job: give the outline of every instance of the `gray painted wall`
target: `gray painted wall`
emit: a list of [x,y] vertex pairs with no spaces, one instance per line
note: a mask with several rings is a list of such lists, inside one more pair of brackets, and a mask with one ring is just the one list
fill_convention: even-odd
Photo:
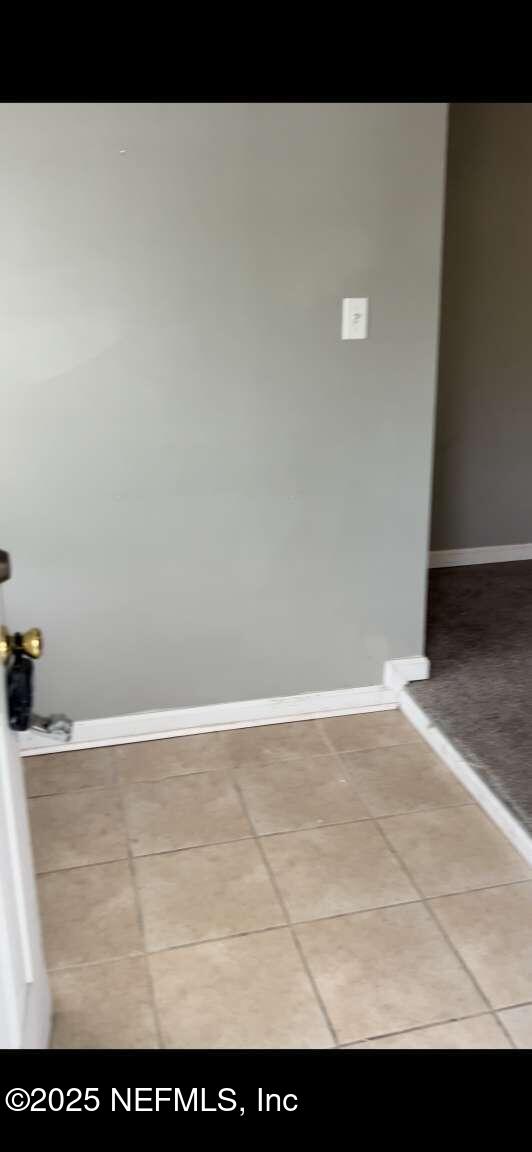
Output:
[[[442,104],[308,104],[115,104],[3,105],[0,111],[3,329],[2,344],[3,417],[8,445],[3,469],[1,543],[13,553],[14,577],[6,595],[11,627],[42,625],[48,646],[38,673],[40,708],[66,710],[76,718],[380,683],[384,659],[422,652],[437,328],[446,107]],[[341,297],[370,296],[370,340],[340,342]]]
[[442,549],[532,542],[532,103],[473,103],[453,105],[450,116],[448,174],[436,454],[435,458],[432,548]]

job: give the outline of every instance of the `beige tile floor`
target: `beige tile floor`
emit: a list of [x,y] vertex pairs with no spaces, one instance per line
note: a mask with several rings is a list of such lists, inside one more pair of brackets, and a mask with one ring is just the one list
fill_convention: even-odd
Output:
[[54,999],[54,1046],[60,1048],[469,1048],[532,1048],[532,871],[398,712],[389,711],[28,758],[25,767],[46,950]]

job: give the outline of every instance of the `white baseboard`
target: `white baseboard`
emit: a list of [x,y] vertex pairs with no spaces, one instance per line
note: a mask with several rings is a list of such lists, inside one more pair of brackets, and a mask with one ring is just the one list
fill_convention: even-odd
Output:
[[434,568],[454,566],[461,566],[513,561],[532,559],[532,543],[519,544],[448,550],[429,552],[429,567]]
[[389,686],[376,686],[312,693],[283,697],[141,713],[75,722],[73,726],[72,737],[68,743],[58,743],[38,731],[29,730],[19,735],[19,751],[23,756],[36,755],[133,742],[158,739],[244,727],[375,711],[397,707],[397,692]]
[[383,678],[385,687],[389,688],[397,694],[409,682],[428,679],[430,675],[430,662],[426,656],[417,656],[385,661]]
[[505,806],[444,734],[438,726],[433,725],[425,712],[406,690],[402,689],[399,694],[399,706],[405,715],[497,826],[502,831],[528,864],[532,866],[532,837]]

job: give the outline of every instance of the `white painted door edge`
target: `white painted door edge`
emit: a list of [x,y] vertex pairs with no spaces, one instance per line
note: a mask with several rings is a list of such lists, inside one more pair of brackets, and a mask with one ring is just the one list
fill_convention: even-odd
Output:
[[434,568],[456,566],[474,565],[532,559],[532,543],[507,545],[435,551],[429,552],[429,567]]
[[48,1049],[50,1042],[52,1015],[53,1008],[50,989],[45,979],[42,975],[29,989],[24,1026],[24,1032],[23,1049]]
[[399,694],[399,706],[405,715],[502,832],[531,867],[532,865],[532,837],[494,793],[464,757],[458,751],[437,725],[432,724],[428,716],[404,687]]
[[304,694],[293,696],[149,712],[74,722],[71,742],[59,744],[39,732],[29,730],[19,736],[19,750],[22,756],[48,754],[79,749],[166,738],[267,724],[282,723],[383,710],[397,707],[397,693],[390,686],[376,685],[367,687]]

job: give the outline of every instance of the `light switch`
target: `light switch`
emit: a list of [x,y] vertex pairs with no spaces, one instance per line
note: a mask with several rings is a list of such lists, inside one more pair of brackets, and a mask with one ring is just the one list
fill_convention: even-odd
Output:
[[368,322],[368,298],[344,298],[342,302],[342,340],[346,340],[365,339],[367,336]]

